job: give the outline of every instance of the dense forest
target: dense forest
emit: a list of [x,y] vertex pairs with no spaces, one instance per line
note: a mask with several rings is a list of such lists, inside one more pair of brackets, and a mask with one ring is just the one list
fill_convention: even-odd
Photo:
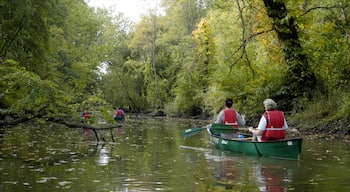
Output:
[[212,118],[223,106],[224,99],[231,96],[234,100],[234,107],[241,113],[245,114],[252,119],[259,117],[263,110],[262,101],[267,98],[273,98],[278,104],[280,109],[286,112],[293,123],[325,132],[349,134],[350,94],[350,57],[349,53],[350,39],[350,1],[344,0],[163,0],[146,14],[136,24],[112,9],[90,8],[85,0],[55,0],[49,1],[27,0],[0,0],[0,109],[1,125],[9,125],[28,121],[32,119],[49,120],[62,117],[73,116],[88,107],[93,110],[98,110],[106,113],[116,107],[123,107],[127,112],[161,114],[173,117]]

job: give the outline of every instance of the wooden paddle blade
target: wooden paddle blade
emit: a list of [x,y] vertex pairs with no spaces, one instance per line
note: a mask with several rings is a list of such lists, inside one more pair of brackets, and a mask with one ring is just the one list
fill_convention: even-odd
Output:
[[191,129],[187,129],[183,131],[183,135],[185,138],[194,136],[195,135],[197,134],[202,130],[206,128],[189,128]]

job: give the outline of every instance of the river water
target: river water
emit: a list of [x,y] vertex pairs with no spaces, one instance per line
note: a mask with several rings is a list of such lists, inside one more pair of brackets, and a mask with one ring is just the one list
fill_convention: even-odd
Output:
[[299,192],[306,191],[311,192],[330,191],[350,191],[350,144],[342,140],[329,140],[305,135],[300,160],[285,160],[241,155],[212,148],[210,144],[208,135],[203,131],[197,135],[189,138],[183,138],[182,131],[189,128],[193,125],[165,120],[133,120],[125,123],[124,127],[112,130],[114,142],[109,131],[100,132],[102,142],[96,142],[92,133],[81,129],[72,129],[55,125],[16,127],[8,129],[0,129],[0,191],[116,191],[120,192],[159,191],[190,192],[253,191],[294,191]]

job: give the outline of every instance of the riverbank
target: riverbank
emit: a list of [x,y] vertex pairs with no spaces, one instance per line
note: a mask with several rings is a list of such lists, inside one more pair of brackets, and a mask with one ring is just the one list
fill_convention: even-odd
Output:
[[[306,120],[301,121],[298,117],[291,115],[287,117],[289,127],[297,128],[302,134],[307,135],[314,135],[315,137],[328,138],[334,138],[345,139],[350,140],[350,118],[341,120],[328,122],[319,120],[320,121],[310,119],[306,121]],[[214,119],[212,118],[205,118],[196,116],[194,117],[184,117],[162,116],[155,116],[151,114],[144,114],[128,113],[128,118],[135,119],[150,119],[148,118],[157,119],[162,119],[173,120],[179,122],[187,123],[191,126],[195,127],[199,127],[204,126],[208,124],[213,123]],[[253,117],[246,117],[246,125],[249,126],[256,127],[260,119],[260,116],[255,116]]]
[[303,122],[304,123],[300,122],[300,119],[295,118],[291,117],[289,121],[290,126],[296,127],[296,128],[302,132],[309,134],[320,135],[320,137],[344,138],[345,139],[350,140],[350,118],[333,121],[331,121],[319,120],[319,121],[311,119]]

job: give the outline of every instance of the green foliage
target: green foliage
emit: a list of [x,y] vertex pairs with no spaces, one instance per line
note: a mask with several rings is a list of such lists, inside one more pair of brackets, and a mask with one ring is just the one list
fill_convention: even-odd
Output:
[[342,90],[338,90],[327,96],[323,95],[317,95],[312,101],[305,104],[304,110],[294,115],[293,116],[293,122],[305,127],[313,127],[326,124],[340,120],[346,120],[350,115],[349,109],[350,103],[349,96],[350,96],[348,92]]
[[349,98],[348,90],[349,86],[349,19],[350,5],[349,1],[306,1],[302,0],[274,1],[251,0],[253,1],[196,0],[162,1],[165,15],[146,14],[139,23],[133,25],[121,15],[102,9],[92,9],[82,0],[68,0],[46,1],[38,4],[36,0],[16,0],[0,2],[0,79],[0,106],[2,113],[14,113],[19,115],[43,113],[47,116],[62,115],[66,113],[75,113],[87,107],[101,111],[107,118],[112,107],[121,107],[136,112],[154,110],[159,106],[164,107],[166,113],[182,116],[196,115],[211,116],[217,113],[222,107],[225,98],[232,97],[235,103],[234,107],[242,113],[254,115],[261,112],[263,99],[270,97],[278,101],[278,105],[283,109],[292,106],[291,111],[300,113],[305,110],[304,116],[322,121],[332,121],[348,116]]
[[174,95],[176,95],[175,99],[173,102],[172,112],[175,112],[180,113],[186,115],[196,115],[201,113],[201,108],[204,104],[202,100],[202,97],[200,93],[202,92],[202,87],[199,80],[200,80],[199,76],[198,71],[193,69],[191,63],[186,63],[188,64],[183,66],[188,70],[184,70],[187,72],[183,72],[179,74],[177,79],[176,86],[173,91],[174,91]]
[[49,58],[49,52],[47,51],[50,47],[50,26],[54,25],[58,27],[62,25],[65,13],[65,8],[62,1],[47,1],[38,3],[36,0],[16,0],[12,1],[2,1],[0,8],[0,56],[3,60],[12,59],[17,61],[20,63],[25,63],[26,69],[34,72],[41,77],[52,75],[50,65],[45,65]]
[[[190,115],[206,112],[213,114],[220,110],[224,98],[233,97],[237,108],[252,114],[261,111],[261,103],[266,97],[278,98],[280,107],[291,105],[295,107],[294,111],[301,110],[308,101],[307,97],[313,92],[307,88],[314,79],[306,79],[315,72],[320,81],[322,71],[318,71],[315,67],[317,63],[311,54],[318,54],[317,51],[309,49],[309,45],[314,48],[321,47],[311,45],[318,43],[328,44],[328,41],[317,41],[317,37],[314,38],[315,42],[305,41],[306,35],[310,36],[311,32],[300,31],[300,37],[297,41],[303,42],[304,50],[285,47],[294,45],[286,41],[281,43],[277,33],[272,30],[275,21],[270,19],[265,11],[264,4],[260,1],[215,1],[213,8],[209,10],[203,9],[197,13],[201,16],[192,25],[198,27],[192,29],[193,38],[186,38],[189,28],[187,24],[195,20],[186,20],[186,11],[192,10],[191,6],[185,2],[164,1],[167,15],[163,17],[157,17],[156,23],[157,27],[156,54],[158,77],[161,86],[162,97],[169,103],[167,109],[175,113]],[[145,61],[145,65],[138,72],[144,75],[140,80],[144,83],[144,94],[148,100],[144,100],[152,106],[157,105],[154,82],[154,78],[150,62],[152,31],[152,17],[147,17],[138,24],[133,32],[130,47],[133,52],[133,58],[139,62]],[[318,11],[323,11],[328,9],[312,9],[317,6],[310,4],[304,5],[305,1],[286,1],[287,11],[286,16],[279,21],[278,25],[289,27],[291,21],[296,18],[295,23],[298,27],[304,30],[317,25],[323,26],[322,21],[312,24],[313,19],[308,17]],[[307,61],[290,60],[286,59],[286,52],[289,56],[306,54]],[[291,33],[281,27],[279,33]],[[297,99],[290,99],[297,95],[302,95]],[[318,17],[324,18],[324,15],[316,13]],[[321,66],[328,69],[329,64]],[[344,53],[338,51],[339,55],[344,55]],[[298,87],[299,83],[306,86]],[[345,47],[340,50],[347,51]],[[309,7],[311,12],[306,12]],[[333,29],[322,27],[326,30]],[[342,58],[346,61],[346,57],[338,57]]]
[[0,93],[1,110],[6,113],[17,114],[18,116],[41,115],[45,117],[58,116],[75,113],[79,108],[79,103],[97,92],[98,74],[96,69],[99,64],[96,50],[101,47],[96,34],[100,25],[94,13],[83,0],[68,1],[64,0],[37,3],[36,1],[25,0],[1,2],[0,47],[1,51],[0,58],[2,79]]
[[37,115],[41,113],[48,115],[57,115],[63,112],[67,102],[68,98],[63,95],[57,88],[59,87],[52,82],[47,80],[43,80],[38,76],[31,72],[26,71],[24,67],[20,67],[17,62],[9,60],[1,65],[0,70],[1,78],[1,82],[0,86],[1,94],[0,100],[1,108],[7,109],[7,113],[15,114],[22,116],[26,114],[33,115]]
[[349,23],[343,12],[349,9],[349,2],[342,2],[343,7],[327,9],[318,9],[304,16],[304,20],[307,20],[308,25],[304,25],[305,33],[302,33],[304,38],[308,40],[305,43],[305,49],[310,57],[311,62],[315,72],[318,77],[324,84],[327,90],[331,90],[335,87],[342,87],[349,84],[349,58],[348,54],[349,46],[349,40],[347,36],[348,33]]
[[117,66],[113,68],[110,68],[111,72],[104,75],[103,80],[104,87],[103,92],[105,99],[111,103],[115,108],[118,107],[127,108],[133,111],[138,111],[147,109],[145,93],[144,82],[144,76],[142,72],[144,67],[142,63],[138,63],[130,60],[130,61],[125,62],[123,66]]
[[104,118],[102,119],[106,121],[106,123],[111,124],[115,123],[114,116],[115,111],[114,113],[114,111],[111,112],[107,110],[106,111],[106,107],[101,107],[100,109],[102,117]]
[[103,122],[109,123],[110,124],[114,123],[114,119],[113,117],[115,108],[114,110],[113,106],[110,103],[100,97],[95,96],[91,96],[85,100],[80,104],[78,110],[76,111],[82,112],[87,110],[92,112],[91,119],[89,119],[89,123],[92,124],[96,124],[94,123],[100,124]]
[[346,91],[339,89],[340,90],[335,90],[327,97],[329,105],[328,109],[323,109],[323,111],[327,110],[327,115],[324,116],[324,120],[327,122],[337,121],[338,120],[347,119],[350,115],[349,106],[350,108],[350,92]]

